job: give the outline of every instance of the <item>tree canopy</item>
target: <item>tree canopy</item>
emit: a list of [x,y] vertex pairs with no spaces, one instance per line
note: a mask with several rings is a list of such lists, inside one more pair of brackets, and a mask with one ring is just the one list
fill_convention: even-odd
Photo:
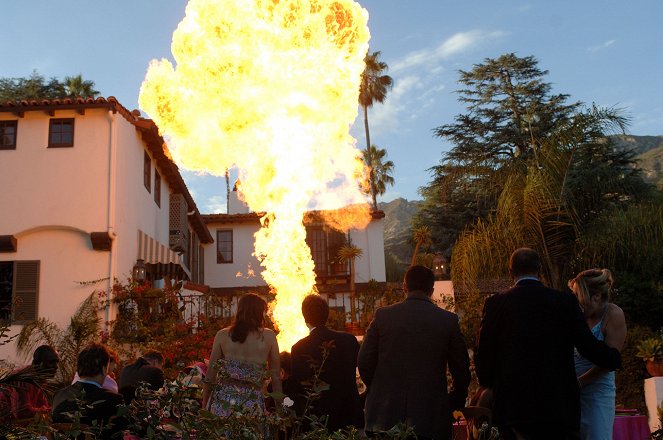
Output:
[[378,191],[376,184],[376,171],[372,163],[372,154],[370,154],[371,145],[368,117],[368,108],[372,107],[374,103],[383,103],[386,99],[387,94],[393,85],[393,79],[386,74],[388,67],[387,63],[380,60],[381,52],[377,51],[372,53],[368,53],[364,60],[365,64],[365,68],[362,73],[358,100],[363,112],[367,154],[364,155],[369,171],[369,179],[370,193],[372,197],[373,209],[377,209],[376,195]]
[[94,89],[95,85],[94,81],[88,80],[84,80],[80,74],[75,76],[66,76],[63,82],[54,77],[47,79],[42,75],[34,71],[29,77],[11,78],[0,78],[0,102],[27,100],[54,99],[60,98],[91,97],[96,97],[100,92]]
[[511,53],[492,59],[488,58],[468,71],[460,71],[458,99],[466,105],[466,112],[456,116],[453,123],[442,125],[434,129],[434,135],[450,142],[452,147],[444,154],[441,163],[431,168],[432,181],[420,190],[425,202],[414,220],[415,226],[428,225],[433,232],[435,248],[448,254],[459,235],[468,225],[495,213],[501,193],[514,174],[526,174],[529,167],[542,167],[542,148],[552,140],[556,142],[572,142],[563,135],[570,135],[569,127],[573,125],[575,152],[572,157],[565,191],[579,190],[568,195],[579,199],[587,197],[587,205],[580,210],[587,211],[609,191],[603,184],[594,186],[598,177],[603,183],[612,182],[610,176],[628,175],[635,188],[640,180],[633,166],[633,154],[616,150],[604,139],[602,130],[608,125],[622,131],[627,121],[614,110],[603,122],[588,117],[576,118],[583,110],[579,102],[568,103],[569,95],[553,93],[551,85],[544,80],[548,72],[539,68],[537,59],[532,56],[519,57]]

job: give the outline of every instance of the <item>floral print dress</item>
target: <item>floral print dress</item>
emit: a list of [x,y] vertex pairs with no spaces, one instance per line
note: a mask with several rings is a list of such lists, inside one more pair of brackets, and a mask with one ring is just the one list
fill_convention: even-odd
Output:
[[226,417],[234,413],[240,412],[245,414],[262,415],[265,411],[265,404],[262,390],[266,375],[266,364],[257,364],[231,359],[220,359],[217,380],[210,398],[210,412],[222,417]]

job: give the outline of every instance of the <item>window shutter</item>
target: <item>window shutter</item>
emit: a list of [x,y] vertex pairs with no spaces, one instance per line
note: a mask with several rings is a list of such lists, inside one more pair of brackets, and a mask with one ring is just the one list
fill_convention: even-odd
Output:
[[12,324],[24,324],[37,319],[38,292],[39,286],[39,279],[40,261],[15,261],[14,278],[13,283],[14,289],[12,313]]

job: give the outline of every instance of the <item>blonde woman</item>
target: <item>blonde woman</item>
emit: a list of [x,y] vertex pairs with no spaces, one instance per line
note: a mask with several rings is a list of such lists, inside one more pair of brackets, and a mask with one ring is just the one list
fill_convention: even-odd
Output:
[[[621,351],[625,341],[627,331],[624,314],[621,308],[609,301],[610,294],[613,282],[613,277],[609,269],[589,269],[580,273],[573,279],[569,281],[569,287],[577,297],[584,314],[588,326],[596,338]],[[581,421],[580,432],[582,440],[601,440],[612,439],[612,435],[615,412],[615,388],[614,373],[593,364],[581,356],[576,350],[575,357],[576,373],[580,389],[581,411]]]

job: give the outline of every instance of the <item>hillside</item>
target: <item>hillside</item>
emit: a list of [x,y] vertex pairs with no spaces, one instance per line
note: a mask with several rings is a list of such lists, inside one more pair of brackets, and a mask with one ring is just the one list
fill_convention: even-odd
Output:
[[659,187],[663,189],[663,136],[646,136],[624,135],[610,136],[617,146],[625,149],[629,149],[637,153],[636,158],[640,167],[643,171],[645,178],[654,183]]
[[378,205],[379,209],[385,213],[384,225],[385,229],[384,237],[385,243],[385,251],[389,252],[402,262],[409,262],[412,255],[413,245],[409,242],[412,234],[410,222],[421,203],[420,201],[409,201],[401,197],[390,202],[383,202]]

